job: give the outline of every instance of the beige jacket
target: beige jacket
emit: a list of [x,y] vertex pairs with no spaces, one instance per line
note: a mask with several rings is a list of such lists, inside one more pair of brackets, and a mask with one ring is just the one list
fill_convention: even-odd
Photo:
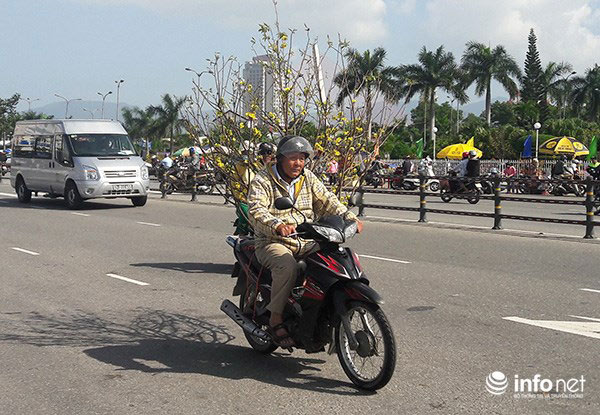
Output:
[[[295,253],[307,242],[301,238],[282,237],[275,232],[280,224],[295,225],[302,223],[305,219],[295,210],[291,209],[280,211],[275,208],[274,201],[278,198],[284,196],[290,196],[287,191],[287,187],[274,175],[271,166],[267,166],[256,175],[251,184],[248,199],[250,221],[255,231],[257,248],[275,242],[283,244]],[[347,219],[357,220],[356,216],[343,205],[333,193],[329,191],[321,181],[308,169],[304,169],[301,179],[296,185],[296,192],[294,206],[306,216],[307,221],[314,221],[325,215],[342,215]]]

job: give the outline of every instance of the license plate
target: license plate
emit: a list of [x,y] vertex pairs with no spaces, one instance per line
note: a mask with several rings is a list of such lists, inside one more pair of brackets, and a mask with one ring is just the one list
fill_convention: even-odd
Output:
[[129,184],[124,184],[120,185],[114,185],[112,186],[114,191],[128,191],[133,189],[133,185]]

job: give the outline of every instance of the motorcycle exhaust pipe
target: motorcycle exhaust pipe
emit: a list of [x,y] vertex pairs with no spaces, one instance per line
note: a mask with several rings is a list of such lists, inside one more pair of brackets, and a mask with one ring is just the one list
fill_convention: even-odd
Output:
[[242,314],[241,310],[234,304],[228,300],[224,300],[221,305],[220,309],[226,314],[244,330],[244,331],[265,341],[273,341],[270,335],[259,327],[258,325],[248,318]]

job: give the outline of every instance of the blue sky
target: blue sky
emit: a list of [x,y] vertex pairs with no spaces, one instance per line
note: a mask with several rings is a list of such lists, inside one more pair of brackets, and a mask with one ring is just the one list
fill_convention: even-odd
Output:
[[[98,99],[97,92],[114,91],[108,100],[115,100],[115,80],[125,79],[121,89],[121,102],[141,106],[158,103],[162,94],[190,94],[192,75],[183,69],[188,66],[200,70],[204,69],[206,59],[218,51],[227,56],[234,55],[242,62],[251,59],[250,38],[257,35],[258,23],[275,21],[271,0],[0,0],[0,25],[2,32],[0,43],[0,97],[7,97],[18,91],[24,97],[39,98],[34,107],[57,101],[54,92],[70,98]],[[415,63],[417,53],[422,46],[432,49],[443,44],[459,58],[467,41],[475,40],[492,45],[503,44],[521,65],[527,46],[527,35],[531,27],[535,28],[542,62],[568,60],[580,73],[597,62],[600,43],[600,0],[283,0],[278,0],[280,19],[284,27],[302,28],[305,22],[324,43],[325,36],[339,33],[359,49],[383,46],[388,52],[388,65]],[[504,91],[496,90],[492,95],[505,95]],[[19,108],[25,110],[28,104],[24,101]]]

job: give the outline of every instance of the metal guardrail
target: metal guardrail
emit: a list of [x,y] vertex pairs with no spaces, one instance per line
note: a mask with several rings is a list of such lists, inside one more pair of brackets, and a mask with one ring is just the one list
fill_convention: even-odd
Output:
[[[594,222],[594,188],[600,188],[600,181],[593,181],[590,176],[585,180],[565,180],[521,178],[503,178],[499,177],[493,178],[460,178],[448,176],[438,176],[434,177],[419,177],[420,184],[418,192],[386,189],[367,189],[361,186],[357,192],[358,196],[355,201],[355,205],[359,208],[359,216],[363,216],[366,208],[419,212],[419,222],[427,222],[427,213],[494,218],[494,224],[492,229],[497,230],[502,229],[502,219],[542,222],[563,224],[582,225],[586,227],[585,239],[594,239],[594,226],[599,226],[600,222]],[[438,196],[442,193],[427,192],[427,183],[429,179],[450,180],[456,180],[464,182],[479,182],[486,180],[493,182],[494,196],[479,195],[479,198],[485,200],[494,200],[494,213],[482,212],[460,211],[445,209],[427,209],[427,196]],[[537,183],[568,184],[580,184],[586,186],[585,195],[585,201],[548,199],[512,196],[502,196],[500,183],[506,180],[509,184],[523,182],[533,182]],[[530,203],[544,203],[586,206],[586,220],[557,219],[553,218],[518,215],[502,214],[502,201],[508,201]],[[364,203],[364,197],[365,193],[405,195],[419,196],[420,202],[420,207],[410,207]],[[467,193],[448,193],[454,197],[464,197]],[[399,177],[393,176],[385,176],[384,179],[393,179]]]

